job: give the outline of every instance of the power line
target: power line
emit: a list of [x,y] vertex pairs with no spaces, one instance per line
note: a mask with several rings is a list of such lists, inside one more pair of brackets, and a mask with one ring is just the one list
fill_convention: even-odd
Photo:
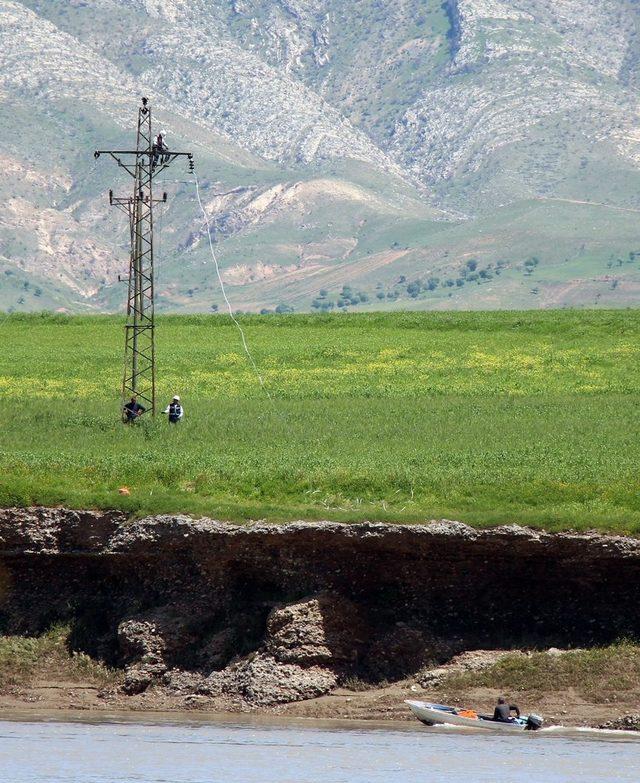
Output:
[[251,353],[242,327],[235,315],[231,304],[227,295],[211,236],[211,229],[209,219],[201,199],[198,179],[197,174],[194,169],[194,178],[196,189],[196,196],[207,227],[207,235],[212,258],[215,266],[217,277],[219,282],[223,297],[227,306],[230,317],[237,328],[240,334],[244,350],[257,377],[261,387],[271,402],[272,400],[269,391],[265,385],[264,380]]

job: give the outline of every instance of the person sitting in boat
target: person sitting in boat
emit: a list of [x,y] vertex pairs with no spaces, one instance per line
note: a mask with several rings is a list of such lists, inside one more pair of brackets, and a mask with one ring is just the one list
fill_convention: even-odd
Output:
[[517,705],[513,704],[513,705],[507,703],[503,697],[499,697],[494,711],[493,720],[501,722],[512,722],[511,712],[516,712],[516,718],[520,718],[520,711]]

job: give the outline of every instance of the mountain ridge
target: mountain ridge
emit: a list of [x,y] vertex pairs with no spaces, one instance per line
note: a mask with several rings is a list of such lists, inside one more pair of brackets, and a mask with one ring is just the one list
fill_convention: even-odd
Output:
[[[5,210],[0,222],[0,309],[118,310],[124,297],[116,277],[126,269],[127,227],[107,209],[105,190],[130,186],[114,169],[89,157],[94,147],[131,142],[137,102],[143,92],[152,102],[157,122],[174,148],[194,148],[205,204],[231,298],[238,309],[443,308],[629,305],[640,283],[632,216],[640,206],[637,144],[638,10],[628,0],[605,0],[594,7],[582,0],[523,0],[509,4],[495,0],[402,0],[390,7],[376,0],[356,0],[346,7],[335,0],[71,0],[0,0],[0,95],[4,104],[0,155],[5,164]],[[175,168],[164,178],[171,205],[159,218],[159,309],[211,310],[222,304],[209,259],[203,224],[186,173]]]

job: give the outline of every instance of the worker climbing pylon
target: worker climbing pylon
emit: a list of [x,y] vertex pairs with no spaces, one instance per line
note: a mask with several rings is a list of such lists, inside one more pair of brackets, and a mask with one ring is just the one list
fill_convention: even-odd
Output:
[[153,150],[153,169],[157,166],[158,162],[162,165],[166,164],[170,159],[168,146],[166,145],[165,136],[163,133],[159,133],[154,139]]

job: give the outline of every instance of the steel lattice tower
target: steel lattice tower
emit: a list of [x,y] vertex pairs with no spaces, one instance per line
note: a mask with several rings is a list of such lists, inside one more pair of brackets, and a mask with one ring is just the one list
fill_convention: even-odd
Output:
[[122,390],[122,406],[130,396],[135,396],[153,416],[156,412],[156,385],[154,293],[153,206],[157,203],[166,202],[166,193],[159,199],[153,198],[153,179],[177,158],[183,156],[188,157],[189,171],[193,172],[193,155],[189,152],[178,152],[157,149],[152,132],[151,108],[146,98],[142,98],[142,104],[138,110],[136,150],[98,150],[93,154],[96,159],[102,154],[108,154],[131,175],[134,181],[133,195],[125,198],[115,198],[112,191],[108,192],[110,204],[119,208],[126,213],[129,219],[131,244],[128,283],[127,313]]

